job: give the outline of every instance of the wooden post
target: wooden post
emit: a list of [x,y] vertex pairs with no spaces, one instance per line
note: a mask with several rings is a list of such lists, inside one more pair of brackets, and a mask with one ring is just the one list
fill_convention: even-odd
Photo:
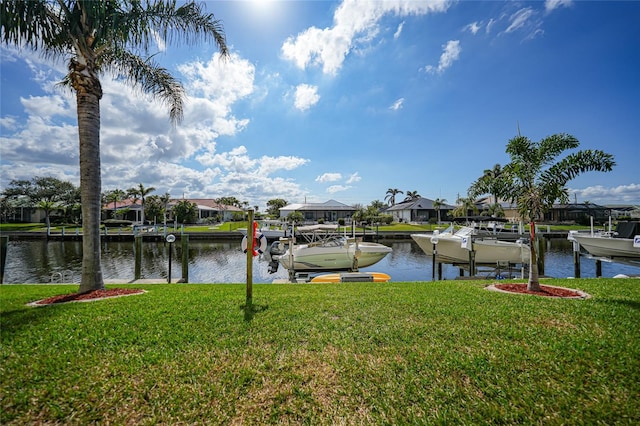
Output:
[[598,259],[598,260],[595,261],[595,270],[596,276],[597,278],[602,277],[602,261]]
[[471,277],[475,276],[476,272],[475,257],[475,251],[470,249],[469,254],[469,277]]
[[185,234],[181,236],[182,254],[182,282],[188,283],[188,274],[189,270],[188,266],[189,260],[189,234]]
[[539,275],[545,275],[545,270],[544,266],[545,262],[545,253],[546,249],[545,245],[545,238],[536,235],[535,240],[537,251],[537,259],[538,271]]
[[142,235],[136,235],[134,242],[134,256],[135,260],[134,273],[134,279],[137,280],[141,278],[141,274],[142,252]]
[[9,236],[0,236],[0,284],[3,284],[4,280],[4,275],[7,255]]
[[580,249],[576,250],[574,246],[578,244],[574,242],[573,257],[573,277],[576,278],[580,278]]
[[253,234],[254,232],[253,221],[254,213],[253,209],[249,209],[248,212],[247,239],[246,262],[247,260],[246,273],[246,305],[248,309],[252,304],[252,286],[253,264],[253,255],[255,239]]

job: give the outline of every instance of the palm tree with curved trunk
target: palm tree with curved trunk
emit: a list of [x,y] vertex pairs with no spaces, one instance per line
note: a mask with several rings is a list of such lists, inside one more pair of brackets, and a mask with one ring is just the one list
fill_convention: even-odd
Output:
[[385,200],[389,203],[387,204],[392,206],[396,204],[396,196],[399,194],[403,194],[403,191],[400,190],[395,188],[389,188],[386,193]]
[[221,23],[211,14],[205,13],[201,4],[190,1],[178,6],[175,0],[55,0],[3,0],[0,5],[2,43],[40,51],[45,57],[68,60],[68,73],[62,83],[70,87],[76,96],[78,127],[83,229],[83,254],[80,293],[104,288],[100,251],[101,178],[100,169],[100,101],[103,94],[100,77],[104,73],[111,72],[124,78],[129,84],[157,98],[167,105],[172,123],[182,120],[184,92],[183,86],[172,75],[153,60],[149,51],[157,38],[170,42],[182,40],[190,44],[212,40],[220,50],[223,57],[229,55]]
[[568,190],[566,184],[580,174],[590,171],[611,171],[615,163],[612,155],[599,150],[584,150],[572,153],[559,160],[558,157],[567,151],[578,148],[580,142],[572,135],[560,133],[546,137],[538,142],[534,142],[523,136],[514,137],[507,144],[506,153],[510,155],[511,161],[504,169],[508,184],[508,192],[512,201],[516,202],[520,216],[530,224],[531,250],[528,289],[532,291],[540,291],[537,257],[535,246],[535,222],[542,217],[556,202],[567,203],[569,199]]
[[145,222],[145,197],[155,190],[155,187],[147,187],[145,188],[143,184],[139,183],[137,187],[130,188],[127,192],[128,196],[133,197],[134,201],[141,200],[141,211],[142,209],[141,218],[141,222],[143,226]]

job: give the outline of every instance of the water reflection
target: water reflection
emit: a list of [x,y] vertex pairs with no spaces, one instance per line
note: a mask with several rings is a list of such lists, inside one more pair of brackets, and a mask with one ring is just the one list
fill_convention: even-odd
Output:
[[[38,241],[10,241],[5,274],[5,283],[46,283],[59,280],[63,274],[66,282],[80,282],[82,243],[78,241]],[[189,283],[243,283],[246,279],[246,255],[242,252],[238,241],[189,241]],[[432,260],[410,239],[387,244],[393,248],[393,252],[376,265],[361,270],[364,271],[381,271],[390,274],[393,281],[430,281],[432,276]],[[135,269],[134,245],[132,241],[118,242],[102,243],[102,255],[103,275],[105,279],[119,279],[130,281],[134,279]],[[556,277],[569,277],[575,275],[570,242],[564,239],[546,240],[545,253],[545,275]],[[142,251],[141,278],[168,279],[169,243],[144,241]],[[266,258],[255,258],[253,268],[253,283],[269,283],[276,279],[287,279],[287,271],[281,267],[276,274],[268,274]],[[602,262],[602,276],[611,277],[619,274],[640,275],[640,268],[616,263]],[[181,258],[182,254],[181,244],[172,244],[172,278],[182,278]],[[581,277],[595,277],[595,261],[583,258],[581,264]],[[443,269],[443,279],[453,279],[459,275],[459,268],[444,264]]]

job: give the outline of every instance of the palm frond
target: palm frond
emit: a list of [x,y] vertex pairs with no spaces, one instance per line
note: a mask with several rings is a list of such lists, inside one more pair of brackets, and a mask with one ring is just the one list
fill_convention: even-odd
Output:
[[118,51],[106,50],[101,56],[101,66],[117,75],[125,78],[133,87],[138,88],[144,92],[158,98],[169,107],[171,120],[174,124],[180,122],[183,117],[183,105],[185,94],[182,84],[167,70],[159,65],[151,59],[145,60],[138,56],[124,50],[116,50]]

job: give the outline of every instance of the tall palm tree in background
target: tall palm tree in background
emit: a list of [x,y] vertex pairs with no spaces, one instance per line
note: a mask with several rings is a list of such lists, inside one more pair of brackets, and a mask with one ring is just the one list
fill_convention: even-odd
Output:
[[141,218],[141,224],[144,225],[145,221],[145,197],[155,190],[155,187],[149,187],[145,188],[143,184],[139,182],[138,187],[133,187],[127,190],[127,194],[130,198],[131,196],[134,200],[134,204],[139,198],[141,201],[141,211],[142,209]]
[[499,198],[505,196],[506,185],[504,177],[504,171],[500,164],[496,164],[490,169],[485,169],[482,176],[472,183],[472,184],[468,191],[468,197],[475,199],[484,194],[490,194],[493,198],[494,204],[499,204]]
[[62,82],[73,90],[76,96],[79,139],[80,183],[82,200],[83,242],[82,274],[79,293],[104,288],[101,264],[100,247],[101,180],[100,167],[100,100],[103,96],[100,74],[111,72],[126,79],[131,85],[158,98],[168,106],[172,123],[180,122],[183,114],[183,99],[185,95],[182,85],[165,69],[152,60],[149,50],[158,38],[168,42],[182,40],[190,44],[212,40],[224,56],[229,55],[221,23],[211,14],[204,13],[202,5],[190,1],[178,7],[175,0],[3,0],[0,4],[1,37],[4,44],[30,48],[41,52],[47,58],[68,60],[68,73]]
[[167,220],[168,206],[171,200],[171,196],[169,192],[166,192],[164,195],[160,196],[160,202],[162,203],[163,207],[163,225],[165,229],[165,233],[166,231],[166,226]]
[[108,191],[105,196],[105,200],[109,203],[113,203],[113,218],[115,219],[116,217],[117,205],[118,202],[123,201],[126,195],[126,194],[123,190],[119,189],[113,189],[115,190]]
[[446,203],[446,199],[444,199],[436,198],[433,203],[433,207],[436,211],[437,212],[437,216],[438,224],[440,224],[441,220],[441,212],[440,214],[441,209],[445,204]]
[[598,150],[583,150],[570,154],[559,160],[556,159],[566,151],[577,148],[580,142],[573,136],[566,134],[557,134],[547,137],[538,142],[534,142],[523,136],[516,136],[507,143],[506,152],[510,155],[511,161],[504,169],[508,183],[507,190],[512,202],[517,202],[518,210],[522,219],[530,222],[531,250],[528,289],[532,291],[540,291],[537,258],[535,247],[535,222],[542,217],[556,202],[567,203],[569,199],[566,184],[580,174],[589,171],[610,171],[615,164],[613,156]]
[[396,204],[396,196],[399,194],[403,194],[403,191],[393,188],[389,188],[386,193],[385,199],[388,203],[388,204],[392,206]]

